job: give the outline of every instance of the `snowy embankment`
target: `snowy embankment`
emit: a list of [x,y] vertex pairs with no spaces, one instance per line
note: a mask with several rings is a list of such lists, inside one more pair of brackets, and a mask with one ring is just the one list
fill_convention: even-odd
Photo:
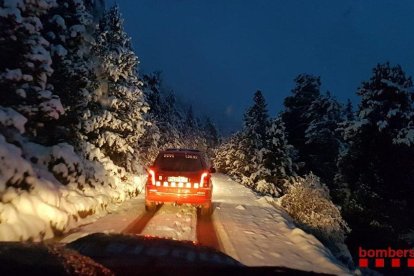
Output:
[[[48,147],[27,141],[21,136],[14,135],[16,145],[8,142],[6,137],[0,134],[0,241],[22,241],[31,240],[38,241],[51,238],[81,224],[93,221],[106,214],[111,204],[124,201],[137,195],[143,188],[145,177],[128,174],[119,167],[115,166],[108,158],[104,158],[100,151],[89,144],[85,144],[90,154],[88,160],[99,160],[99,162],[86,160],[75,153],[73,147],[66,143],[62,143]],[[26,119],[18,113],[9,108],[0,108],[0,125],[16,129],[23,133]]]
[[249,189],[232,180],[228,176],[221,174],[215,174],[213,178],[214,188],[213,194],[215,206],[213,221],[223,248],[226,253],[246,265],[253,266],[281,266],[303,270],[336,274],[350,274],[347,268],[345,268],[319,240],[295,226],[292,219],[281,207],[274,206],[268,203],[265,197],[259,198]]

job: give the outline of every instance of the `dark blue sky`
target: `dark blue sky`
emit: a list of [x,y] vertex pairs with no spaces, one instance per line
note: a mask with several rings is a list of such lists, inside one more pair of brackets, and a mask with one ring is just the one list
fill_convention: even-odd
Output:
[[[124,18],[126,30],[132,38],[134,48],[140,60],[140,73],[162,70],[165,82],[186,102],[192,103],[197,113],[210,115],[221,129],[236,129],[241,125],[242,115],[251,102],[254,90],[261,89],[266,98],[270,114],[274,115],[281,110],[284,98],[289,95],[295,75],[305,72],[322,76],[323,90],[329,90],[341,101],[351,98],[356,104],[358,100],[355,92],[361,81],[370,78],[372,67],[379,62],[389,61],[394,64],[401,64],[409,75],[414,75],[414,0],[408,0],[351,0],[347,1],[321,0],[310,1],[286,0],[251,1],[233,0],[163,0],[117,0]],[[114,1],[107,1],[109,6]]]

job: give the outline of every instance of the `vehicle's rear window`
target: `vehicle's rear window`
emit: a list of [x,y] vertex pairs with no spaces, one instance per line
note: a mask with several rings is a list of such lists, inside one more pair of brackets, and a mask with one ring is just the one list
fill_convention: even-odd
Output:
[[198,171],[203,169],[202,161],[200,156],[195,154],[167,153],[161,153],[157,158],[154,165],[160,170],[165,171]]

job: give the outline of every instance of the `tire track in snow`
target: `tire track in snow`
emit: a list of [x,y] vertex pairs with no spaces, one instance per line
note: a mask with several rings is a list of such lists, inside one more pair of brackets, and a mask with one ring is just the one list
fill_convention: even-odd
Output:
[[202,245],[208,246],[213,248],[219,251],[222,251],[216,230],[215,229],[212,219],[212,216],[205,216],[205,217],[201,215],[200,210],[198,210],[197,215],[197,224],[196,228],[197,232],[197,241]]
[[135,220],[123,230],[124,233],[133,234],[141,234],[145,228],[152,218],[153,218],[160,208],[159,209],[159,205],[156,210],[153,212],[145,212]]
[[177,240],[196,241],[196,208],[192,206],[185,205],[177,206],[170,204],[165,204],[160,207],[158,211],[150,220],[142,230],[139,234],[144,235],[155,236],[165,238],[169,238]]
[[197,242],[204,246],[208,246],[220,251],[221,249],[220,242],[212,220],[212,216],[202,216],[199,209],[198,211],[195,207],[185,205],[179,206],[174,206],[170,204],[166,204],[158,207],[154,213],[145,213],[128,226],[123,232],[135,234],[155,236],[165,238],[170,238],[178,240],[187,240]]

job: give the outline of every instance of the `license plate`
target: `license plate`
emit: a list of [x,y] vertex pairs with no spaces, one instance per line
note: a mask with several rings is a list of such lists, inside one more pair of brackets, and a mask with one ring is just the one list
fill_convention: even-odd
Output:
[[177,183],[181,182],[184,183],[188,182],[188,178],[186,177],[179,176],[177,177],[168,177],[167,181],[172,182],[179,182]]

